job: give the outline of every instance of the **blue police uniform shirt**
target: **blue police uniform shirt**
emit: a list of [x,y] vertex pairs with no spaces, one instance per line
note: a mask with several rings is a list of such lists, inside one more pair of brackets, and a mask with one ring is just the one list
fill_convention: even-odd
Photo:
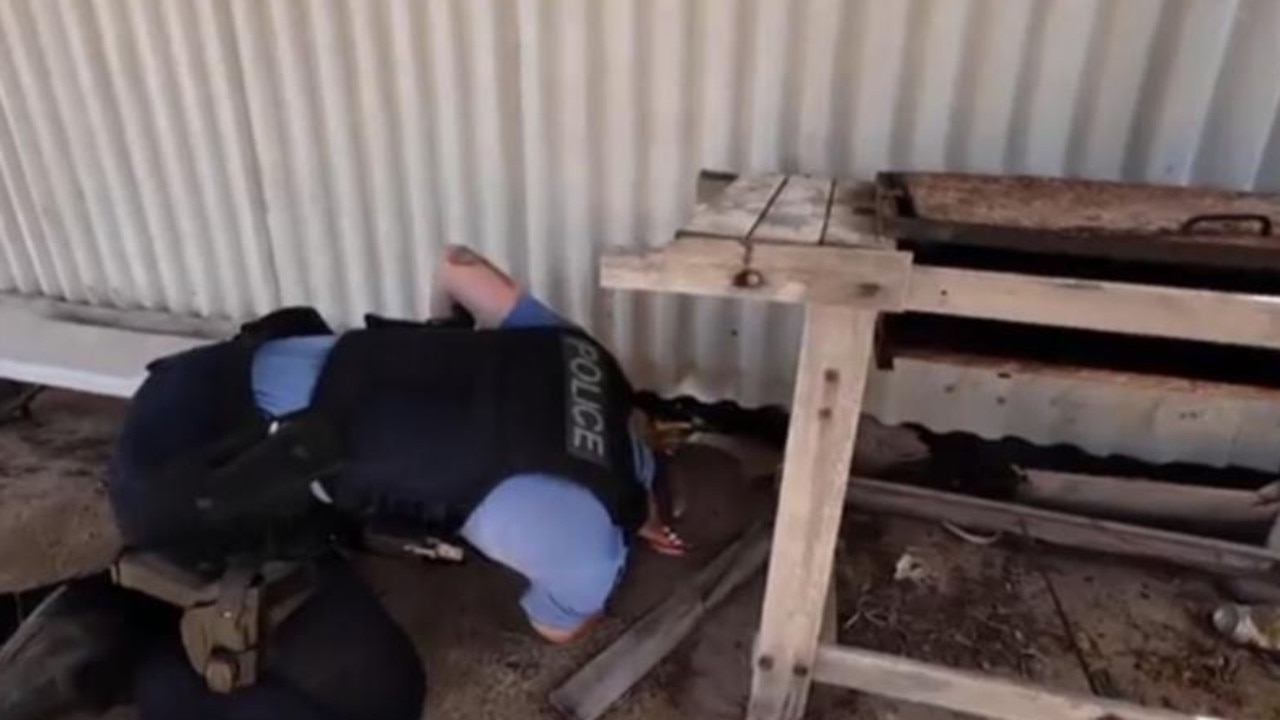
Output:
[[[624,567],[629,547],[604,507],[587,488],[565,478],[543,474],[523,474],[506,478],[477,506],[461,529],[461,535],[480,552],[522,574],[530,583],[520,602],[529,619],[540,626],[566,631],[574,629],[603,608]],[[267,414],[282,415],[307,407],[327,356],[336,341],[336,336],[305,336],[266,342],[256,353],[251,371],[256,405]],[[548,307],[526,293],[500,326],[506,328],[557,326],[569,324]],[[648,447],[633,437],[638,475],[647,486],[652,480],[654,461]]]

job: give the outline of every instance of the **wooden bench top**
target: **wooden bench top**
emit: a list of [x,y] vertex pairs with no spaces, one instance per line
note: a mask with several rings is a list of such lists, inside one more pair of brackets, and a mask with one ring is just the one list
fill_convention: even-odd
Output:
[[690,220],[677,233],[677,237],[695,236],[771,242],[857,246],[877,248],[892,247],[892,242],[875,233],[874,184],[844,181],[800,175],[775,174],[732,176],[705,174],[700,182],[702,195],[707,199],[699,204]]

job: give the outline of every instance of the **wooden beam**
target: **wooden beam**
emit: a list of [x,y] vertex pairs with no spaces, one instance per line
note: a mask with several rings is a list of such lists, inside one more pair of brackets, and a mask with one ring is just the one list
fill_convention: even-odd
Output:
[[939,314],[1104,331],[1280,349],[1280,296],[1256,295],[1203,290],[924,266],[912,268],[906,309]]
[[229,339],[238,333],[241,322],[225,318],[200,317],[138,308],[123,309],[112,307],[104,307],[34,296],[26,296],[0,293],[0,310],[24,311],[51,320],[160,336],[175,336],[183,339],[216,341]]
[[689,234],[737,239],[743,239],[749,236],[787,180],[786,175],[776,174],[738,177],[707,203],[696,208],[693,218],[676,234],[681,235]]
[[767,527],[760,526],[746,534],[722,552],[664,602],[650,612],[551,694],[550,699],[554,707],[575,720],[593,720],[601,715],[688,636],[710,609],[721,603],[737,588],[757,573],[764,566],[769,550],[769,532]]
[[1024,470],[1024,481],[1017,485],[1016,498],[1019,503],[1075,514],[1148,524],[1231,529],[1262,532],[1275,522],[1279,505],[1265,501],[1257,492],[1230,488],[1194,485],[1128,477],[1118,477],[1037,470]]
[[1157,560],[1226,575],[1264,575],[1275,577],[1280,571],[1280,552],[1242,544],[1081,516],[870,479],[854,478],[849,483],[848,502],[859,508],[926,519],[953,522],[964,527],[1024,535],[1053,544],[1132,557]]
[[76,323],[50,317],[5,303],[0,308],[0,377],[107,396],[131,397],[144,378],[146,365],[156,358],[206,344],[204,340]]
[[787,443],[780,496],[760,632],[756,642],[753,683],[748,717],[754,720],[796,720],[804,713],[832,569],[850,464],[867,372],[872,359],[875,314],[848,308],[810,305],[807,309]]
[[817,244],[822,240],[834,185],[833,181],[796,175],[788,177],[786,182],[751,235],[753,240],[775,242],[790,242],[804,244]]
[[1206,714],[1191,715],[1093,696],[1057,691],[1025,683],[918,661],[882,653],[845,647],[825,646],[818,649],[814,672],[816,681],[874,694],[1000,720],[1215,720]]
[[683,237],[660,249],[607,251],[600,261],[601,283],[605,288],[662,292],[789,303],[816,303],[891,310],[902,308],[911,255],[893,251],[786,244],[757,243],[748,251],[742,243],[703,237]]

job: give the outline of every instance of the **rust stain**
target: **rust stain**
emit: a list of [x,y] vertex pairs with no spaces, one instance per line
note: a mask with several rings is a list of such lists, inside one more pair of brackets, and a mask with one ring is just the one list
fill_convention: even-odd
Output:
[[[1180,234],[1188,220],[1201,216],[1243,215],[1268,217],[1273,224],[1280,223],[1280,196],[1200,188],[1018,176],[994,176],[940,173],[903,173],[892,176],[906,188],[917,218],[929,220],[1075,233]],[[1203,229],[1205,233],[1258,235],[1258,221],[1245,220],[1221,221]]]

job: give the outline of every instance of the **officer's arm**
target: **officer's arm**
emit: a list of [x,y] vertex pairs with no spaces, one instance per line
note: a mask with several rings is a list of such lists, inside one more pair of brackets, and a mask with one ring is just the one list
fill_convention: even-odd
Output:
[[516,305],[522,294],[520,286],[507,274],[495,266],[487,259],[467,247],[454,245],[446,249],[444,261],[438,269],[436,286],[444,292],[449,299],[463,306],[476,320],[479,327],[498,327]]

